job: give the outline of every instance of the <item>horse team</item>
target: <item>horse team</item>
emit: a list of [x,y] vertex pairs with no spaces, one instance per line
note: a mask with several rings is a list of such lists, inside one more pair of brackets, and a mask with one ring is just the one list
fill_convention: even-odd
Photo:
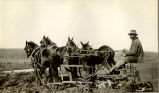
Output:
[[[79,48],[75,43],[73,40],[73,38],[68,37],[68,41],[65,46],[60,47],[55,44],[57,43],[52,42],[50,38],[45,36],[44,35],[42,39],[40,42],[40,46],[38,46],[35,42],[31,41],[26,41],[26,44],[24,49],[26,53],[27,58],[31,57],[31,60],[32,66],[34,69],[36,77],[36,80],[38,84],[41,84],[49,82],[57,82],[61,81],[61,80],[58,74],[58,67],[63,64],[64,65],[77,65],[90,66],[90,68],[88,70],[89,74],[91,74],[95,73],[95,65],[98,64],[107,64],[105,65],[104,65],[107,70],[108,74],[109,73],[109,69],[116,64],[114,60],[114,57],[115,53],[113,49],[106,45],[104,45],[100,47],[97,49],[93,49],[89,44],[89,42],[85,43],[81,42],[82,48]],[[71,73],[73,78],[76,79],[79,77],[76,67],[65,67],[66,71],[72,72]],[[81,56],[79,58],[79,55],[83,55]],[[108,52],[103,52],[103,51],[107,51]],[[105,60],[106,58],[106,62]]]

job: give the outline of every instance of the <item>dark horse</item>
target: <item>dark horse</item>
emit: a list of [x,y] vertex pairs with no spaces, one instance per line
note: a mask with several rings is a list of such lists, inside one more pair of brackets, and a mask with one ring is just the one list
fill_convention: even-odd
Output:
[[36,77],[36,80],[38,84],[42,84],[41,80],[40,82],[39,80],[42,78],[41,73],[42,75],[41,61],[41,55],[40,51],[41,51],[40,47],[35,43],[32,41],[28,42],[27,40],[26,43],[26,44],[24,49],[26,53],[27,58],[29,58],[31,55],[31,62],[32,66],[34,69]]
[[51,67],[50,70],[51,71],[50,75],[51,73],[50,77],[54,76],[53,77],[55,82],[56,82],[60,81],[58,73],[58,68],[62,63],[63,65],[63,58],[59,54],[57,50],[60,48],[58,47],[57,47],[56,43],[52,42],[50,38],[48,37],[43,36],[43,38],[40,42],[42,47],[43,47],[41,54],[42,54],[42,59],[44,59],[43,62],[46,63],[50,63],[46,61],[48,60],[46,59],[51,59],[49,61],[51,62],[50,66],[49,64],[45,64],[50,67]]
[[[44,50],[43,48],[42,55],[45,54],[46,56],[47,52],[49,54],[48,47],[46,46],[49,46],[49,48],[50,49],[51,49],[51,52],[55,53],[57,55],[56,58],[60,59],[58,63],[59,64],[76,65],[78,65],[76,64],[80,61],[78,60],[80,59],[73,57],[67,57],[72,55],[73,56],[73,52],[74,53],[76,53],[78,49],[78,48],[74,42],[73,41],[73,37],[72,39],[68,38],[68,42],[67,42],[66,46],[60,47],[55,46],[55,43],[50,43],[52,42],[49,38],[44,36],[42,40],[40,41],[41,45],[42,46],[46,48]],[[77,68],[73,67],[65,67],[66,70],[70,72],[71,72],[73,79],[77,77]],[[54,48],[51,47],[52,48],[50,48],[53,44]],[[51,44],[49,45],[47,44]],[[57,65],[59,66],[61,65]]]
[[[71,65],[80,65],[80,59],[81,58],[77,57],[79,52],[79,49],[75,43],[74,44],[73,37],[71,40],[70,37],[68,37],[68,42],[66,44],[66,48],[64,52],[64,56],[69,56],[64,58],[67,62],[65,62],[66,64]],[[73,79],[77,79],[78,76],[77,67],[70,67],[70,71],[72,75]],[[80,72],[79,73],[81,76]]]
[[[108,46],[104,45],[98,48],[99,49],[94,49],[93,51],[93,49],[89,44],[89,42],[88,42],[84,44],[81,42],[82,48],[80,49],[84,50],[80,52],[83,54],[90,54],[90,56],[88,56],[84,57],[84,61],[88,64],[86,65],[93,67],[93,69],[91,68],[89,69],[89,73],[92,74],[95,72],[95,66],[96,64],[100,64],[104,63],[103,65],[107,67],[107,72],[109,67],[111,68],[114,64],[115,66],[114,55],[115,53],[113,49]],[[108,52],[103,52],[106,51]],[[91,55],[92,54],[94,55]]]
[[[55,56],[57,55],[55,55],[49,51],[48,53],[48,50],[45,50],[45,56],[49,57],[45,59],[46,58],[42,57],[42,55],[41,51],[44,50],[35,43],[31,41],[29,42],[26,41],[26,44],[24,49],[26,53],[28,59],[29,56],[31,56],[31,59],[32,65],[35,71],[36,76],[36,80],[38,84],[42,85],[43,83],[44,80],[44,82],[45,84],[48,80],[49,78],[51,82],[52,80],[52,79],[56,79],[56,78],[57,72],[56,75],[53,75],[52,75],[54,70],[55,72],[56,70],[56,66],[59,65],[55,63],[59,62],[57,58]],[[47,70],[45,69],[49,68],[49,72],[47,72]],[[55,58],[57,59],[55,60],[54,60]],[[53,76],[53,78],[51,77]],[[43,81],[42,80],[43,78]]]
[[48,48],[53,49],[57,48],[57,47],[56,43],[52,42],[50,38],[49,37],[45,37],[45,35],[44,35],[42,40],[40,42],[42,48]]

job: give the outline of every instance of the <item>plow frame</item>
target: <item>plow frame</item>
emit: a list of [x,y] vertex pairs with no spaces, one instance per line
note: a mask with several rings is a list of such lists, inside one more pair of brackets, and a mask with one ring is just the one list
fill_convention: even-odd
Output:
[[[107,59],[110,55],[110,52],[108,51],[97,51],[93,54],[84,54],[70,53],[69,56],[67,55],[61,57],[68,57],[68,58],[72,57],[76,57],[80,58],[82,57],[94,55],[92,56],[98,56],[98,54],[105,53],[106,56],[104,60],[98,67],[95,71],[95,73],[91,74],[88,75],[77,80],[76,81],[72,80],[72,76],[71,73],[67,72],[67,75],[62,74],[64,73],[59,73],[59,77],[61,77],[61,82],[47,83],[42,82],[42,80],[40,77],[40,83],[41,81],[42,85],[49,86],[55,86],[53,87],[57,86],[60,87],[60,90],[65,88],[67,84],[68,85],[75,86],[79,89],[79,91],[86,93],[88,93],[90,89],[89,86],[96,82],[91,81],[87,80],[90,78],[98,75],[98,73],[97,73],[101,68],[103,66],[107,63]],[[139,72],[138,74],[135,72],[138,72],[136,69],[136,67],[133,67],[133,64],[129,63],[126,67],[119,70],[117,70],[121,73],[118,75],[114,74],[110,75],[108,73],[107,75],[107,71],[103,70],[106,72],[102,77],[107,78],[105,79],[115,78],[113,79],[120,82],[120,80],[124,78],[128,78],[129,82],[130,80],[132,84],[138,84],[136,83],[140,82],[140,77]],[[66,67],[74,67],[80,70],[81,69],[86,68],[90,68],[90,66],[78,65],[70,65],[62,64],[62,66],[61,64],[59,68],[58,66],[58,71],[60,71],[60,70],[65,68]],[[68,79],[70,80],[65,81],[64,78],[65,76],[70,78]],[[96,87],[98,86],[96,83]],[[135,89],[132,91],[136,91]],[[92,51],[87,51],[90,52]],[[104,81],[99,81],[102,82]],[[54,89],[57,90],[59,89]],[[129,69],[129,73],[128,71]]]

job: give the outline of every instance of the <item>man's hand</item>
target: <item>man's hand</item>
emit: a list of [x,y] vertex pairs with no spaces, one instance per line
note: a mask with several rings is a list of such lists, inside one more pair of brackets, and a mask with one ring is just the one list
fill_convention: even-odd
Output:
[[127,53],[129,51],[126,49],[121,50],[125,53]]
[[122,56],[125,57],[126,57],[126,53],[123,53]]

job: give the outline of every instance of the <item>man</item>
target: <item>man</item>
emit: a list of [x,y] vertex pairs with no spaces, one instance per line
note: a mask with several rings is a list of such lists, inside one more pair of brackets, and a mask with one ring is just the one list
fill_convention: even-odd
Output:
[[109,70],[111,72],[115,69],[117,69],[126,63],[139,63],[143,62],[143,56],[144,54],[142,45],[140,41],[137,36],[138,34],[137,35],[136,30],[131,30],[129,34],[127,35],[129,35],[131,40],[132,40],[132,43],[129,51],[125,49],[121,50],[125,53],[125,59],[117,62],[116,65]]

